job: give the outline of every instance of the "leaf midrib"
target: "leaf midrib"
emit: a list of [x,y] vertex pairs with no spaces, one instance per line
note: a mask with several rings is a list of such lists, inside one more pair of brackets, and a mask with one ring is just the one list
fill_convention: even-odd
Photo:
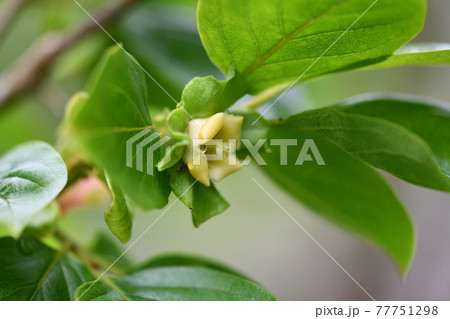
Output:
[[11,204],[10,204],[9,200],[4,197],[1,195],[0,196],[0,200],[4,201],[11,212],[12,212]]
[[64,256],[70,247],[70,245],[66,244],[54,257],[40,277],[36,287],[34,291],[29,300],[29,301],[33,301],[37,294],[41,288],[44,281],[60,259]]
[[[286,127],[289,127],[295,130],[306,131],[304,132],[311,131],[320,131],[324,130],[335,131],[343,130],[341,131],[351,131],[372,132],[377,132],[377,130],[372,127],[363,128],[343,127],[345,126],[339,127],[328,127],[324,126],[310,127],[304,127],[300,128],[293,126],[286,125]],[[388,154],[396,155],[397,156],[406,158],[420,163],[422,160],[422,158],[414,156],[407,154],[397,153],[383,149],[382,152]],[[346,152],[363,154],[368,152],[368,150],[360,151],[356,151],[348,148],[332,140],[325,136],[327,140]],[[425,150],[430,160],[434,160],[431,150]],[[436,161],[437,168],[439,167]],[[420,142],[416,140],[417,144]],[[369,151],[375,151],[373,149]],[[423,147],[425,145],[420,145]]]
[[[233,296],[242,298],[238,300],[246,300],[251,301],[256,299],[250,299],[248,294],[244,292],[235,292],[230,290],[222,289],[211,287],[205,287],[183,286],[149,286],[147,287],[142,287],[142,288],[151,290],[156,293],[163,291],[170,291],[179,289],[180,290],[192,290],[196,292],[198,291],[216,293],[222,293],[220,294],[226,293]],[[139,291],[133,294],[130,294],[130,296],[140,298],[140,299],[145,298],[138,294]],[[164,299],[156,299],[155,297],[154,301],[164,301]],[[260,293],[260,294],[264,295],[264,292]]]
[[70,130],[79,134],[97,137],[118,133],[123,133],[136,132],[141,131],[147,129],[152,131],[156,129],[155,128],[152,124],[151,126],[133,127],[114,127],[110,126],[102,127],[85,127],[77,128],[72,126]]
[[254,63],[247,68],[242,74],[246,77],[250,76],[257,69],[268,59],[299,34],[309,27],[313,25],[334,11],[351,1],[349,0],[336,5],[331,7],[327,10],[314,19],[310,20],[309,22],[302,26],[297,29],[286,37],[283,38],[278,44],[273,47],[263,55],[257,58]]

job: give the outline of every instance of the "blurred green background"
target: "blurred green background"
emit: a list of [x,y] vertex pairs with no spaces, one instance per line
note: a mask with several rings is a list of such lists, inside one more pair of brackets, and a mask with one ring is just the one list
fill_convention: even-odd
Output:
[[[378,300],[448,300],[450,296],[450,231],[450,195],[415,187],[388,176],[398,194],[410,211],[418,233],[417,253],[408,277],[402,281],[388,258],[369,244],[323,220],[285,194],[255,167],[249,167],[220,183],[217,187],[232,206],[225,213],[209,221],[198,229],[193,228],[188,210],[181,203],[176,203],[145,235],[128,253],[139,261],[159,253],[170,251],[192,252],[209,256],[229,264],[261,284],[281,300],[367,300],[367,296],[282,210],[255,185],[251,178],[257,179],[325,248],[356,280]],[[157,1],[142,1],[125,12],[107,27],[111,35],[133,54],[147,71],[175,98],[179,98],[184,85],[195,76],[213,75],[223,77],[209,60],[197,34],[195,16],[195,0],[161,0]],[[43,140],[55,144],[58,127],[64,114],[65,104],[72,94],[82,89],[87,77],[104,50],[114,42],[98,29],[58,58],[49,70],[41,75],[42,82],[29,93],[23,94],[0,111],[0,154],[20,143],[30,140]],[[275,117],[295,113],[310,108],[330,105],[356,95],[372,92],[394,92],[422,95],[450,102],[450,67],[428,67],[371,71],[333,76],[305,84],[292,90],[272,108],[268,115]],[[72,0],[30,0],[0,39],[0,72],[6,72],[33,43],[50,31],[70,33],[89,18]],[[103,219],[103,207],[94,207],[82,211],[70,213],[63,221],[62,228],[82,242],[87,243],[99,232],[107,232]],[[450,2],[446,0],[430,0],[427,24],[421,35],[414,42],[450,42]],[[133,239],[137,237],[162,214],[163,210],[136,214]],[[149,79],[150,103],[174,107],[174,103]],[[81,0],[80,3],[92,13],[113,1]],[[0,5],[0,16],[9,1],[1,0]]]

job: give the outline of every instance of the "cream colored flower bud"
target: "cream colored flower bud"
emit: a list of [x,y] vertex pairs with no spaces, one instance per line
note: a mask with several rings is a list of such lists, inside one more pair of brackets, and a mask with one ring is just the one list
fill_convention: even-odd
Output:
[[183,158],[183,160],[188,166],[190,174],[200,182],[206,186],[210,186],[210,179],[217,182],[225,177],[241,169],[243,166],[237,158],[235,153],[240,147],[240,141],[243,117],[224,113],[217,113],[209,118],[192,120],[189,124],[188,133],[192,140],[191,145],[186,148]]
[[223,127],[225,119],[225,113],[217,113],[209,118],[201,127],[198,134],[198,138],[203,139],[210,140],[214,138],[221,129]]

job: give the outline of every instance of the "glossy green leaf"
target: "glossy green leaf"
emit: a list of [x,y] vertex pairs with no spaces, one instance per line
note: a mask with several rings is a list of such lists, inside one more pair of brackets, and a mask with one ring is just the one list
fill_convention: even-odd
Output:
[[261,117],[259,113],[252,110],[247,110],[237,109],[235,110],[230,110],[231,113],[238,115],[243,116],[244,120],[242,125],[241,140],[241,147],[237,153],[238,157],[245,161],[247,158],[251,158],[255,156],[254,152],[260,153],[260,151],[267,150],[267,135],[269,130],[271,126],[265,118]]
[[[166,174],[155,169],[149,173],[149,167],[155,167],[159,160],[159,149],[155,150],[152,160],[146,160],[145,151],[160,139],[154,138],[151,142],[147,140],[157,132],[152,129],[147,100],[147,92],[145,79],[142,71],[136,61],[128,54],[116,46],[108,51],[92,76],[86,90],[88,95],[74,100],[69,108],[66,118],[66,131],[69,138],[77,142],[85,157],[96,165],[100,169],[105,169],[113,182],[120,186],[126,195],[145,209],[159,208],[166,205],[170,191]],[[147,162],[148,166],[137,170],[137,159],[141,159],[143,163]],[[130,163],[127,163],[127,146],[130,147]],[[138,149],[142,150],[142,156],[138,156]],[[145,140],[149,144],[139,146]]]
[[420,137],[401,126],[382,119],[373,118],[361,115],[344,113],[338,108],[323,108],[321,109],[308,111],[289,118],[283,125],[293,129],[300,128],[305,131],[311,131],[319,134],[340,147],[347,152],[373,166],[384,170],[398,177],[414,184],[440,190],[450,191],[450,178],[444,174],[430,148]]
[[378,63],[372,63],[375,61],[369,61],[368,65],[364,68],[371,69],[388,68],[402,66],[418,66],[433,65],[450,64],[450,44],[416,44],[414,45],[407,45],[392,55]]
[[201,256],[183,253],[168,253],[156,256],[141,264],[135,268],[135,271],[146,269],[159,268],[163,267],[184,266],[202,267],[227,273],[247,279],[246,277],[235,270],[221,263],[211,259]]
[[134,209],[131,203],[123,193],[120,187],[116,185],[107,177],[108,186],[111,192],[112,198],[112,202],[110,206],[104,215],[105,221],[106,224],[113,234],[123,243],[128,242],[131,236],[134,216]]
[[4,155],[0,159],[0,222],[4,224],[8,229],[11,235],[17,238],[36,215],[58,195],[65,185],[67,180],[67,170],[65,165],[59,154],[48,144],[41,142],[31,142],[17,147]]
[[318,76],[338,71],[356,64],[357,62],[389,56],[414,37],[421,29],[425,20],[426,0],[411,0],[407,1],[385,0],[376,2],[372,0],[283,0],[279,1],[267,0],[219,0],[215,1],[200,0],[198,11],[198,25],[201,38],[211,60],[225,73],[232,64],[249,81],[253,94],[284,82],[292,83],[305,72],[300,82]]
[[231,67],[228,76],[227,80],[223,81],[218,80],[212,76],[208,76],[203,78],[195,78],[188,83],[183,91],[182,98],[182,105],[191,118],[202,118],[211,116],[216,113],[223,112],[248,92],[249,88],[245,78]]
[[98,282],[92,286],[92,283],[87,283],[81,286],[77,291],[77,295],[82,300],[138,300],[175,301],[206,301],[210,300],[219,301],[271,301],[277,299],[266,291],[258,286],[242,278],[222,272],[201,267],[196,267],[184,266],[182,267],[166,267],[156,268],[139,271],[122,278],[108,278],[108,281]]
[[[375,170],[344,151],[318,134],[298,126],[294,127],[281,124],[273,126],[268,136],[272,139],[292,139],[297,141],[297,146],[288,146],[287,151],[287,160],[285,164],[281,160],[280,146],[271,146],[271,152],[262,154],[268,165],[264,167],[265,171],[281,186],[299,200],[324,217],[369,240],[381,247],[395,262],[401,272],[406,272],[413,256],[414,250],[414,230],[408,214],[387,183]],[[325,165],[319,165],[319,160],[309,147],[303,150],[311,157],[302,163],[298,159],[304,144],[307,139],[313,140]]]
[[38,213],[31,220],[25,230],[25,234],[27,234],[36,237],[44,237],[50,234],[54,229],[59,219],[60,215],[60,209],[58,203],[55,201],[45,207]]
[[89,250],[99,259],[104,260],[104,266],[108,267],[114,263],[113,268],[118,268],[124,273],[129,271],[133,267],[133,262],[129,259],[127,254],[120,257],[123,253],[123,249],[118,244],[117,238],[112,237],[110,233],[99,232],[101,233],[96,234],[93,239],[89,246]]
[[349,100],[343,103],[343,109],[346,113],[353,114],[358,114],[375,118],[386,120],[401,126],[407,129],[418,136],[427,143],[439,164],[441,171],[448,177],[450,177],[450,140],[450,104],[416,97],[400,95],[390,95],[385,96],[375,95],[371,95]]
[[95,279],[86,268],[77,261],[65,255],[65,251],[58,252],[53,250],[36,240],[30,237],[22,237],[18,242],[9,237],[0,238],[0,300],[13,300],[17,301],[36,300],[46,300],[50,301],[65,300],[74,300],[74,294],[77,287],[84,283]]
[[195,181],[189,172],[187,167],[184,163],[180,162],[176,165],[168,170],[170,185],[175,195],[190,209],[191,209],[193,222],[196,227],[198,227],[203,223],[209,219],[224,212],[229,206],[229,205],[217,191],[213,184],[209,187],[207,187],[200,183]]
[[[243,116],[244,120],[242,125],[241,140],[247,139],[252,145],[256,145],[260,140],[267,138],[267,133],[270,128],[270,124],[262,117],[261,117],[259,113],[251,110],[245,110],[238,109],[234,110],[230,110],[230,113],[238,115]],[[245,145],[242,146],[245,147]]]

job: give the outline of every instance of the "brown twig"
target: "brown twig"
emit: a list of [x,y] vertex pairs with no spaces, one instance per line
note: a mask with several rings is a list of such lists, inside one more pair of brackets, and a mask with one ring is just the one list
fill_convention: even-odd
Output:
[[29,0],[10,0],[5,6],[4,13],[1,15],[0,20],[0,39],[4,36],[8,28],[12,22],[16,17],[20,11]]
[[[55,59],[68,49],[77,43],[87,35],[98,28],[97,23],[90,18],[86,18],[89,19],[79,28],[69,35],[61,33],[51,33],[46,35],[36,43],[4,74],[0,78],[0,110],[6,106],[13,99],[35,87],[40,81],[44,72],[49,68]],[[124,11],[125,8],[139,0],[124,0],[103,10],[98,14],[93,17],[99,24],[103,26]]]

